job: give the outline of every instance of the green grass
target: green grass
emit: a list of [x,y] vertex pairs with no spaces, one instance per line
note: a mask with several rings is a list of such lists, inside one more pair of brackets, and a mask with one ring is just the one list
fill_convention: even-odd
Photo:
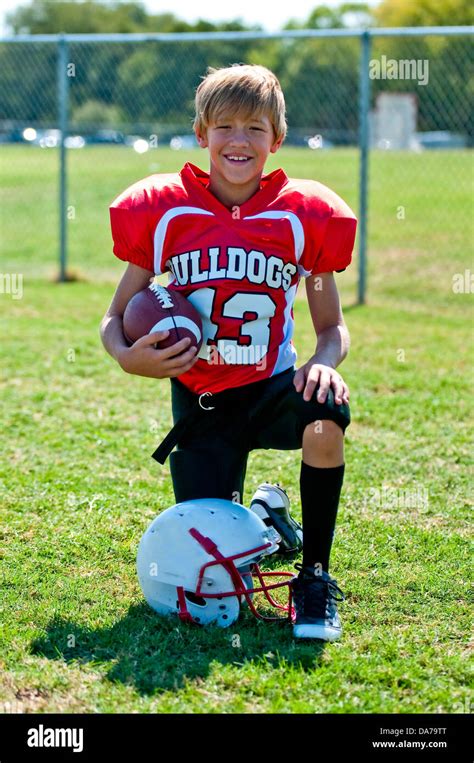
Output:
[[[468,586],[472,383],[471,295],[452,292],[452,274],[469,269],[472,231],[469,225],[469,153],[416,155],[374,154],[372,158],[369,300],[365,307],[354,307],[355,265],[339,278],[353,347],[341,370],[351,388],[352,423],[346,434],[346,476],[330,569],[347,597],[340,609],[344,632],[339,643],[295,644],[288,626],[257,623],[247,613],[229,630],[191,628],[158,618],[143,602],[134,567],[138,540],[156,513],[174,502],[168,464],[159,467],[149,456],[171,424],[169,383],[124,375],[102,348],[97,330],[123,266],[110,255],[107,204],[124,186],[153,171],[173,171],[188,159],[205,167],[204,154],[158,151],[153,159],[113,148],[71,152],[70,177],[75,219],[70,221],[71,266],[83,274],[85,281],[57,286],[49,281],[55,269],[56,171],[51,153],[10,146],[4,154],[3,272],[24,273],[24,299],[0,293],[3,341],[0,346],[3,438],[0,467],[2,623],[0,649],[0,708],[34,712],[160,712],[449,713],[470,711]],[[289,175],[320,178],[356,207],[357,157],[353,151],[310,153],[287,149],[278,157]],[[288,490],[295,515],[299,515],[299,452],[255,451],[250,455],[244,503],[263,479],[279,480]],[[296,342],[301,362],[311,354],[315,339],[301,289],[295,308]],[[384,486],[396,489],[399,500],[374,500]],[[428,498],[412,505],[403,492]],[[405,220],[396,219],[399,205],[406,207]],[[238,634],[241,647],[231,646]]]

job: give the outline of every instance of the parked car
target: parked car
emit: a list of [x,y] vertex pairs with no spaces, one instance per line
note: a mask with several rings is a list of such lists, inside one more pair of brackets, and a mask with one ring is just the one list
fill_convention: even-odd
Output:
[[86,145],[86,141],[84,137],[80,135],[71,135],[67,136],[64,142],[66,148],[77,149],[81,149]]
[[124,144],[126,139],[123,133],[119,131],[111,129],[101,129],[92,134],[86,136],[86,140],[87,144]]
[[190,135],[183,135],[173,136],[170,141],[169,145],[171,149],[176,150],[195,148],[198,147],[198,143],[194,134]]
[[335,145],[326,138],[319,134],[314,136],[305,137],[306,144],[309,148],[313,150],[318,149],[327,149],[331,148]]
[[449,131],[429,131],[427,132],[419,132],[415,134],[415,140],[422,148],[429,149],[452,149],[465,148],[467,145],[467,141],[464,135],[453,133]]

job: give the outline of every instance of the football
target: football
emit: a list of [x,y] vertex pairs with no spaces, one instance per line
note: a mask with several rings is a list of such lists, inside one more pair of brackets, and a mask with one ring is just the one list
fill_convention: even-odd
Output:
[[132,344],[140,338],[152,332],[169,330],[169,335],[155,346],[163,350],[188,336],[191,340],[189,347],[196,346],[199,352],[202,342],[202,322],[199,314],[192,304],[179,292],[169,290],[155,281],[146,288],[134,295],[127,305],[123,317],[123,328],[126,339]]

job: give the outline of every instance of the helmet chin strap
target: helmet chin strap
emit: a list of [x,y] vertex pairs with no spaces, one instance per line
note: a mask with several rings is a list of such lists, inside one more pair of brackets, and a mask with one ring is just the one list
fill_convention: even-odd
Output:
[[179,606],[179,610],[178,615],[181,621],[189,623],[194,623],[192,616],[188,610],[187,607],[184,589],[181,586],[176,588],[177,592]]

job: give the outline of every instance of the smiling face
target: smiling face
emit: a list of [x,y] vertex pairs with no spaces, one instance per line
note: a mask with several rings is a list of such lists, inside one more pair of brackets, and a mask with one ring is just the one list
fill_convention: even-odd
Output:
[[203,133],[196,129],[196,136],[200,147],[209,149],[210,159],[210,190],[226,207],[244,203],[258,190],[265,163],[269,153],[276,153],[284,138],[276,140],[271,122],[266,115],[242,117],[223,115],[215,118]]

